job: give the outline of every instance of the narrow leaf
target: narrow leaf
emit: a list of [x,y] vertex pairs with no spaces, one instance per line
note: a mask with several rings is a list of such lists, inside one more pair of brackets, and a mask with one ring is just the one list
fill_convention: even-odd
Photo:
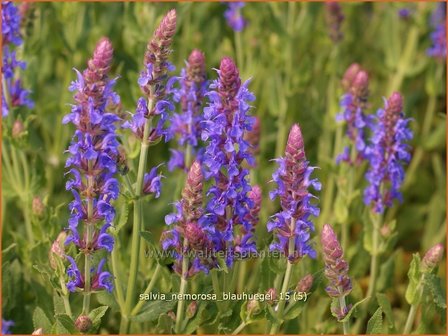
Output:
[[369,320],[367,324],[367,334],[382,334],[383,332],[383,326],[382,309],[380,306]]

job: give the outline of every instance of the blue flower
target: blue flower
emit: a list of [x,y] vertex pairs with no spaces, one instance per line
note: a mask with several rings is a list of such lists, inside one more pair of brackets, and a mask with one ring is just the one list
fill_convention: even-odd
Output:
[[15,324],[14,322],[10,320],[6,320],[2,319],[2,333],[3,335],[7,334],[11,334],[10,328]]
[[[67,151],[70,155],[66,162],[66,166],[71,177],[66,184],[66,189],[72,192],[74,199],[69,205],[70,215],[68,228],[70,232],[66,243],[72,243],[79,248],[80,252],[88,256],[98,250],[103,249],[110,253],[114,246],[114,239],[107,231],[115,217],[115,210],[111,202],[119,197],[119,184],[115,177],[118,170],[117,165],[119,154],[115,123],[121,119],[114,114],[109,112],[109,106],[115,106],[119,101],[119,96],[112,90],[116,80],[109,79],[107,74],[111,64],[113,49],[109,40],[103,37],[97,45],[92,58],[88,63],[88,67],[82,74],[76,70],[77,80],[70,85],[70,90],[75,92],[76,105],[72,106],[70,113],[64,117],[63,123],[72,123],[76,128],[72,141]],[[67,256],[71,264],[67,270],[69,277],[67,288],[72,291],[84,287],[84,275],[79,270],[74,259]],[[83,233],[86,225],[91,225],[93,229],[92,235],[80,234],[78,224],[83,223]]]
[[205,178],[215,180],[207,194],[209,198],[206,208],[207,214],[204,220],[212,233],[211,240],[217,250],[225,250],[227,257],[226,263],[230,266],[233,262],[233,256],[235,252],[235,231],[239,225],[244,227],[248,236],[238,242],[238,249],[243,251],[247,249],[252,250],[254,246],[251,227],[252,225],[247,216],[253,204],[247,195],[251,190],[248,180],[248,170],[242,167],[244,162],[254,165],[254,160],[250,145],[245,138],[246,133],[251,131],[255,120],[249,114],[250,107],[249,103],[255,99],[254,95],[248,90],[248,81],[241,85],[238,69],[230,58],[226,57],[222,59],[218,73],[220,78],[212,82],[208,93],[209,103],[204,110],[204,117],[202,135],[202,140],[207,141],[207,145],[202,159],[205,167]]
[[[4,117],[9,114],[9,110],[13,107],[25,106],[29,108],[33,108],[34,104],[30,97],[30,91],[23,88],[22,81],[15,76],[18,69],[24,70],[26,67],[26,63],[17,59],[15,48],[19,46],[23,43],[20,33],[20,24],[21,20],[18,8],[10,1],[2,2],[2,49],[3,53],[2,64],[2,71],[3,79],[6,85],[2,91],[2,116]],[[7,94],[5,96],[5,90]]]
[[385,103],[385,108],[377,111],[375,123],[372,126],[372,136],[367,152],[368,160],[370,165],[366,175],[369,184],[364,193],[364,201],[366,205],[371,205],[373,209],[376,213],[383,213],[385,208],[392,205],[394,199],[401,200],[402,196],[399,190],[404,179],[405,175],[403,164],[407,163],[411,160],[410,147],[406,142],[412,139],[412,133],[408,126],[410,119],[405,119],[402,111],[403,107],[403,98],[399,93],[395,92]]
[[431,25],[435,30],[431,33],[432,45],[427,51],[427,54],[432,57],[444,59],[446,58],[446,53],[447,49],[446,42],[446,2],[439,2],[431,18]]
[[[271,250],[277,250],[285,255],[292,264],[307,255],[315,259],[316,253],[310,243],[311,233],[315,230],[313,224],[310,219],[311,216],[317,217],[319,214],[319,209],[314,203],[315,196],[308,189],[311,187],[316,190],[321,190],[321,184],[317,179],[309,178],[316,167],[311,167],[306,159],[305,154],[302,134],[298,124],[294,124],[290,131],[285,152],[285,157],[277,159],[278,168],[273,175],[273,181],[277,184],[277,188],[270,192],[270,199],[279,198],[282,210],[273,216],[267,224],[268,232],[275,232],[275,240],[270,247]],[[293,253],[290,253],[290,238],[294,238]]]
[[226,19],[228,24],[234,31],[239,32],[243,30],[246,26],[247,22],[244,18],[241,13],[241,9],[245,6],[245,2],[230,2],[228,3],[227,4],[227,8],[224,14],[225,19]]

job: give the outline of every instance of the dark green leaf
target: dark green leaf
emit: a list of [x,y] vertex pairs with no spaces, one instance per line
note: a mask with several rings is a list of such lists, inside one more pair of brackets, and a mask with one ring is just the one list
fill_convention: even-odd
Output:
[[437,307],[444,309],[446,309],[446,294],[441,283],[441,282],[440,278],[435,275],[431,273],[427,273],[426,275],[425,273],[425,285],[429,290],[432,295],[433,301]]
[[382,293],[377,293],[376,297],[379,305],[384,313],[388,323],[388,327],[394,331],[395,331],[394,317],[393,314],[391,305],[386,295]]
[[76,334],[78,333],[75,327],[74,322],[68,315],[65,314],[55,315],[57,322],[58,322],[62,325],[65,330],[66,330],[71,334]]

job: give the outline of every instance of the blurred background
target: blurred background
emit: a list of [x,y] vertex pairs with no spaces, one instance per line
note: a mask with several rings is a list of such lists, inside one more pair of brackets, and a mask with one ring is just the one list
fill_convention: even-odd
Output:
[[[362,200],[358,197],[347,215],[340,213],[349,210],[335,203],[339,176],[335,158],[341,148],[335,140],[344,127],[335,121],[342,92],[341,79],[348,66],[356,61],[368,71],[370,78],[370,93],[368,113],[375,113],[393,91],[401,91],[405,100],[404,114],[413,119],[411,126],[414,132],[413,151],[419,157],[410,164],[403,189],[404,200],[386,213],[386,225],[396,218],[396,235],[382,262],[378,290],[387,293],[397,318],[404,319],[409,309],[403,297],[408,282],[406,274],[413,252],[423,253],[436,243],[443,242],[446,234],[446,60],[429,57],[427,51],[431,44],[431,15],[437,3],[341,3],[343,18],[339,28],[333,26],[323,3],[247,3],[240,11],[248,23],[241,32],[234,32],[224,17],[226,3],[30,3],[24,15],[23,28],[24,43],[18,54],[28,63],[26,71],[21,72],[26,87],[31,89],[35,106],[33,110],[21,109],[13,118],[24,121],[26,132],[19,144],[26,154],[31,182],[28,190],[19,191],[9,182],[2,179],[3,265],[3,317],[15,321],[14,333],[31,333],[32,316],[35,306],[52,309],[52,294],[44,280],[51,243],[66,225],[69,213],[67,206],[73,196],[65,190],[65,152],[74,131],[73,125],[62,125],[61,121],[74,101],[67,87],[76,77],[73,68],[84,69],[97,41],[104,35],[111,39],[115,50],[112,72],[118,78],[116,90],[121,97],[123,113],[134,110],[140,93],[137,81],[146,45],[161,17],[174,6],[178,13],[178,26],[173,45],[171,60],[177,68],[172,75],[178,75],[193,47],[205,52],[209,79],[214,79],[222,56],[230,56],[236,60],[243,80],[251,78],[250,88],[256,97],[252,113],[261,119],[260,151],[257,158],[258,166],[253,175],[263,189],[262,218],[257,230],[259,248],[265,247],[272,239],[264,227],[268,217],[276,212],[278,205],[266,197],[272,188],[268,183],[275,168],[272,159],[282,155],[287,134],[292,123],[299,122],[303,131],[307,156],[311,165],[321,167],[316,173],[324,185],[319,199],[323,214],[315,221],[317,233],[326,221],[338,229],[339,219],[345,216],[352,218],[348,255],[352,277],[357,279],[352,296],[359,299],[368,282],[368,253],[362,248]],[[162,196],[145,207],[145,227],[152,232],[156,245],[164,226],[164,216],[170,212],[179,172],[168,172],[165,164]],[[38,243],[31,247],[25,237],[23,207],[31,207],[36,196],[41,199],[44,215],[33,213],[31,219]],[[162,143],[150,149],[150,166],[167,162],[174,143]],[[428,324],[424,330],[429,333],[443,333],[444,313],[432,311],[437,323]],[[310,332],[333,332],[320,322],[323,315],[309,316]],[[110,312],[104,331],[116,332],[116,317]],[[306,260],[301,266],[317,272],[323,265]],[[3,132],[12,126],[15,120],[4,118]],[[136,164],[133,160],[138,154],[135,150],[128,158],[131,167]],[[260,278],[267,284],[273,279],[271,274]],[[445,263],[438,270],[445,280]],[[361,178],[358,186],[361,192],[366,182]],[[285,329],[298,330],[291,322]],[[123,234],[130,233],[131,225],[127,225]],[[316,300],[309,303],[316,308],[320,303]],[[254,327],[245,331],[263,332]]]

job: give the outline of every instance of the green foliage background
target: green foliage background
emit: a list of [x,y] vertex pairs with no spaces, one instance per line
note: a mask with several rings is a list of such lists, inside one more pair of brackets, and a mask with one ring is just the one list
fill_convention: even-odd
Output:
[[[445,67],[425,54],[430,42],[429,15],[436,5],[429,3],[348,3],[342,5],[345,17],[342,27],[344,38],[337,46],[329,39],[322,3],[249,3],[241,10],[249,23],[239,37],[228,27],[223,16],[225,5],[220,3],[32,3],[28,21],[24,29],[24,46],[20,56],[29,63],[23,74],[26,87],[32,88],[35,105],[34,111],[20,110],[18,118],[26,122],[27,134],[14,144],[26,153],[32,183],[27,190],[19,190],[9,181],[2,179],[3,317],[16,321],[15,333],[33,332],[33,313],[51,320],[58,304],[45,273],[52,274],[48,264],[48,252],[52,242],[67,224],[70,193],[65,190],[64,152],[74,131],[73,127],[61,124],[62,117],[69,112],[73,99],[67,88],[76,75],[72,68],[83,69],[97,41],[103,36],[111,38],[115,51],[112,73],[120,77],[117,86],[125,111],[133,111],[140,93],[137,82],[146,44],[162,15],[172,7],[178,10],[178,26],[171,59],[179,72],[193,47],[205,51],[209,78],[215,78],[220,59],[227,54],[237,59],[242,79],[253,78],[250,87],[256,96],[253,113],[260,117],[262,126],[259,161],[255,176],[264,189],[262,218],[257,230],[259,248],[267,246],[272,239],[265,229],[267,218],[277,210],[277,204],[268,200],[269,182],[274,166],[272,159],[281,154],[290,125],[299,122],[304,133],[307,156],[312,165],[320,166],[318,174],[323,184],[321,200],[322,215],[315,222],[318,233],[325,221],[339,229],[343,218],[348,218],[353,222],[347,254],[354,283],[352,302],[360,301],[368,283],[369,255],[363,245],[362,203],[359,196],[349,209],[335,199],[337,186],[343,185],[344,179],[334,161],[341,144],[334,141],[343,128],[334,121],[342,92],[340,81],[345,70],[353,62],[359,62],[370,74],[370,114],[383,105],[382,97],[387,97],[396,89],[405,96],[405,114],[414,119],[411,126],[415,134],[412,147],[421,154],[421,161],[407,177],[404,189],[404,202],[393,207],[386,215],[386,225],[396,219],[396,235],[383,256],[377,289],[386,295],[391,306],[382,307],[386,321],[392,316],[400,330],[409,307],[405,300],[405,291],[408,283],[407,272],[414,252],[422,253],[435,244],[446,240],[446,124]],[[330,300],[323,291],[325,280],[320,279],[302,316],[286,323],[285,332],[332,333],[340,331],[329,311]],[[170,212],[179,173],[169,173],[164,166],[165,177],[161,198],[145,206],[145,229],[151,232],[155,245],[164,226],[164,216]],[[264,261],[260,268],[253,262],[248,282],[250,291],[261,292],[272,286],[276,266]],[[425,303],[419,333],[445,333],[445,310]],[[43,218],[31,217],[37,242],[33,247],[25,238],[23,209],[31,208],[31,198],[36,195],[42,196],[47,207]],[[111,307],[103,319],[100,331],[113,333],[118,331],[119,315],[113,296],[99,295],[96,300]],[[233,307],[235,324],[214,326],[204,306],[200,307],[203,332],[229,332],[238,325],[240,302]],[[168,161],[170,144],[161,143],[150,150],[150,166]],[[295,270],[294,280],[309,272],[319,274],[323,266],[320,256],[317,261],[304,260]],[[164,314],[155,322],[148,319],[133,331],[163,332]],[[132,227],[129,223],[122,229],[121,262],[124,271],[128,259],[129,247],[126,241]],[[157,289],[178,291],[178,281],[167,270]],[[153,265],[144,259],[141,269],[138,292],[143,292],[143,280],[150,278]],[[412,14],[408,20],[400,19],[397,12],[402,7],[411,8]],[[3,137],[8,138],[13,120],[6,118],[3,122]],[[261,322],[245,328],[245,332],[265,332]],[[421,130],[431,108],[435,116],[428,121],[428,131]],[[438,272],[444,284],[446,267],[444,258]],[[79,306],[79,295],[72,295],[73,307]],[[135,155],[129,157],[130,165],[135,165]],[[384,331],[392,331],[388,324],[384,322]],[[359,191],[366,184],[360,178]],[[203,277],[198,283],[205,285]]]

